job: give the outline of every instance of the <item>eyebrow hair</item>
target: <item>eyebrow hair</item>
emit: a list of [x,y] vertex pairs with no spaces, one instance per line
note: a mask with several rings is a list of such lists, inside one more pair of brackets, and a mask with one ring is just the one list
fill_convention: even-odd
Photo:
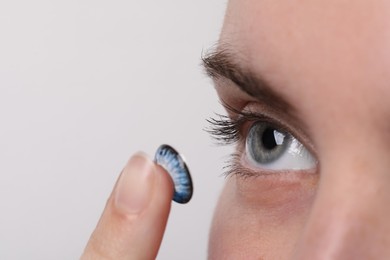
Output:
[[217,50],[202,56],[203,66],[208,76],[213,79],[224,78],[231,80],[239,88],[244,92],[275,109],[287,114],[291,117],[296,119],[295,113],[295,109],[287,100],[274,90],[276,87],[271,85],[264,77],[258,74],[255,74],[249,70],[244,68],[238,64],[239,59],[226,48],[217,48]]

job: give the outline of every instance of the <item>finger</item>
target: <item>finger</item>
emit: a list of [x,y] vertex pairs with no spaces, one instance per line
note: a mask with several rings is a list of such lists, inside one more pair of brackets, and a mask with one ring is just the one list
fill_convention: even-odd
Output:
[[172,180],[168,173],[144,155],[139,153],[133,156],[128,162],[121,174],[112,194],[108,200],[104,211],[99,222],[88,243],[81,259],[155,259],[162,239],[170,209],[171,201],[173,194],[173,185]]

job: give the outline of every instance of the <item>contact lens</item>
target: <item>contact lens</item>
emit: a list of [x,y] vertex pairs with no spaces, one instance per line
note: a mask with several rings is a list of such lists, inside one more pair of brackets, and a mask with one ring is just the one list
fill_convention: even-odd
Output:
[[175,202],[183,204],[189,202],[192,196],[193,192],[193,187],[191,178],[190,173],[186,164],[181,156],[175,149],[168,145],[164,144],[157,149],[155,156],[155,162],[161,166],[169,173],[173,180],[174,184],[174,192],[173,199]]

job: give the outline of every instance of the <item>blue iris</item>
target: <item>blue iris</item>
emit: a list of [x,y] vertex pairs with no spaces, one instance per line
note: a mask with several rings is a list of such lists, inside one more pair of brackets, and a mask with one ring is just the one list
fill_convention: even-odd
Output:
[[174,184],[174,192],[173,201],[180,203],[187,203],[191,199],[193,192],[193,187],[191,177],[188,168],[183,159],[177,151],[169,145],[163,144],[157,150],[155,156],[155,162],[162,166],[169,173],[173,180]]

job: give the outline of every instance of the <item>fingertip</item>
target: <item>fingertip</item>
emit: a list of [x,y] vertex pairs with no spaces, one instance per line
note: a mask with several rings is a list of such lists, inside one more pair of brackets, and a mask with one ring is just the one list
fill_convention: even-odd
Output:
[[130,215],[136,215],[146,209],[151,200],[156,184],[156,172],[154,164],[144,153],[137,153],[130,158],[123,170],[114,193],[114,199],[116,208],[125,214]]

